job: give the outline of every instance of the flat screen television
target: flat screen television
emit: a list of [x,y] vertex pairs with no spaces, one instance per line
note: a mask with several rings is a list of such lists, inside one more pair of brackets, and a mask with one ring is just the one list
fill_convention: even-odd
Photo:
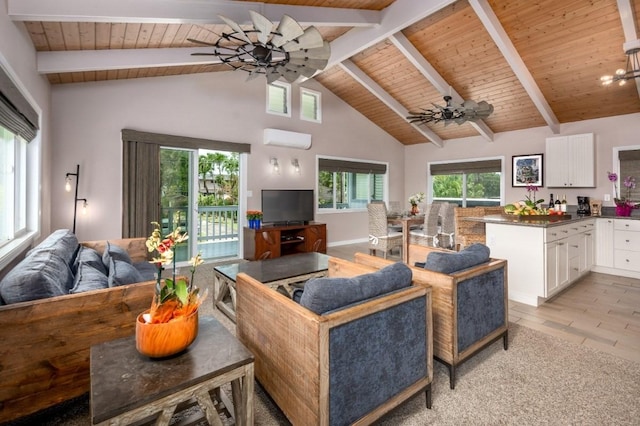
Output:
[[263,223],[283,225],[290,224],[305,224],[314,220],[314,208],[315,202],[313,190],[302,190],[288,189],[282,190],[262,189],[262,200]]

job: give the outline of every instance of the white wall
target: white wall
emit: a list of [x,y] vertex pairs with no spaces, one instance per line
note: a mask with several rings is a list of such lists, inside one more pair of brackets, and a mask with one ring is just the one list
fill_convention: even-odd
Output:
[[[427,163],[437,161],[471,159],[487,157],[504,157],[506,178],[505,195],[505,202],[509,203],[524,199],[527,194],[523,187],[511,187],[512,177],[512,156],[545,153],[545,139],[555,135],[546,127],[502,133],[496,134],[493,143],[479,137],[450,140],[446,142],[443,148],[439,148],[432,144],[411,145],[405,148],[405,188],[408,194],[426,190]],[[607,177],[607,171],[613,170],[613,147],[640,144],[640,113],[628,115],[569,123],[560,125],[560,135],[566,135],[586,133],[594,133],[596,149],[596,188],[567,189],[555,188],[541,188],[535,198],[548,200],[551,192],[555,197],[566,194],[569,205],[577,205],[577,195],[603,200],[605,194],[612,194],[612,186]],[[603,203],[604,206],[614,206],[613,201]]]
[[[120,133],[123,128],[145,131],[252,144],[248,165],[247,188],[254,194],[247,202],[248,209],[260,209],[260,189],[265,188],[316,188],[316,155],[328,155],[389,162],[391,199],[399,199],[404,191],[404,147],[394,139],[313,80],[301,85],[322,92],[323,114],[322,125],[299,120],[299,89],[294,85],[292,100],[293,106],[291,119],[265,113],[266,90],[264,78],[246,82],[246,73],[234,71],[223,73],[150,78],[92,83],[57,85],[52,87],[53,134],[56,150],[52,153],[53,199],[52,224],[54,228],[71,227],[73,215],[73,195],[63,191],[64,174],[75,171],[76,163],[81,165],[79,197],[88,199],[90,208],[87,216],[78,216],[76,231],[80,240],[112,238],[121,235],[122,142]],[[316,221],[327,223],[329,242],[367,239],[367,217],[365,213],[316,214]],[[308,151],[262,145],[264,127],[312,134],[312,147]],[[280,175],[272,175],[269,158],[278,157],[282,170]],[[298,157],[301,168],[301,175],[291,174],[291,161]]]

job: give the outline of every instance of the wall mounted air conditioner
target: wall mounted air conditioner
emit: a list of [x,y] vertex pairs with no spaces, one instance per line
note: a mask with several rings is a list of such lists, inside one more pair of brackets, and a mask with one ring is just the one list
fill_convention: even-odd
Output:
[[264,137],[263,141],[265,145],[269,145],[301,149],[309,149],[311,146],[311,135],[309,134],[300,133],[275,129],[266,128],[264,131]]

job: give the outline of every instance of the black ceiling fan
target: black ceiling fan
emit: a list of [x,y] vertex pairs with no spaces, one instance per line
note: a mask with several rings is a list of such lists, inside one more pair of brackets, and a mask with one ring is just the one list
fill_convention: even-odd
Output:
[[211,43],[193,39],[187,39],[195,43],[214,47],[214,51],[210,53],[192,53],[196,55],[215,56],[223,63],[234,69],[239,69],[249,73],[248,81],[260,75],[265,75],[269,84],[282,77],[287,81],[292,83],[301,76],[312,77],[317,71],[326,68],[330,54],[330,46],[328,42],[324,41],[319,31],[313,26],[303,29],[294,19],[287,15],[283,16],[277,27],[268,19],[255,11],[249,11],[254,29],[244,30],[235,22],[223,16],[219,17],[233,30],[228,33],[223,32],[215,43]]

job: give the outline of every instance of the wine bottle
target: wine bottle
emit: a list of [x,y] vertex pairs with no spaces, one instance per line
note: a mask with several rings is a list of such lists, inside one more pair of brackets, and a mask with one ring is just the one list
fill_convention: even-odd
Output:
[[563,197],[561,204],[561,210],[562,212],[566,212],[567,210],[566,193]]
[[561,204],[560,197],[556,198],[554,205],[555,204],[554,210],[557,212],[561,212]]
[[549,209],[553,209],[555,208],[554,201],[554,197],[552,193],[550,195],[550,199],[548,207]]

